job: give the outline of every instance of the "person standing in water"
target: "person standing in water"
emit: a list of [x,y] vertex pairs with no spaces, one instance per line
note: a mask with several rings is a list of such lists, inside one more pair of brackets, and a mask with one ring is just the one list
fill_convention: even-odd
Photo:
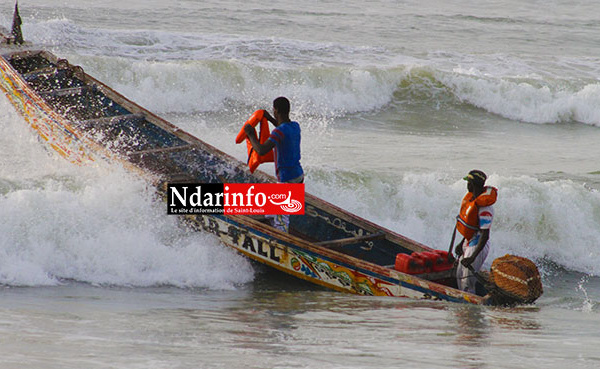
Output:
[[480,270],[489,252],[489,245],[490,231],[494,215],[493,205],[497,198],[497,189],[490,186],[485,186],[486,174],[479,170],[471,170],[465,178],[468,192],[462,200],[460,212],[457,218],[456,228],[464,237],[457,247],[456,252],[459,256],[457,268],[457,280],[458,288],[464,291],[472,293],[476,293],[476,278],[474,273]]

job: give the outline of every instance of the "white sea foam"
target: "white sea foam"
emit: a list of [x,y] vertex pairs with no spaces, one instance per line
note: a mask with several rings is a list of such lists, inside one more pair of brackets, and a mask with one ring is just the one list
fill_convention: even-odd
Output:
[[3,133],[0,144],[6,151],[0,161],[0,235],[0,284],[21,286],[53,285],[67,279],[96,284],[143,286],[169,285],[218,289],[229,288],[253,280],[253,269],[246,259],[223,246],[211,235],[185,231],[174,216],[167,216],[165,207],[143,180],[130,176],[121,169],[104,165],[77,168],[56,155],[49,155],[28,129],[22,118],[18,117],[5,97],[0,100],[0,123]]
[[457,73],[447,74],[438,73],[439,79],[461,100],[491,112],[513,120],[535,123],[554,123],[575,121],[592,125],[600,126],[600,83],[590,82],[580,87],[566,81],[558,81],[559,86],[555,87],[544,81],[522,81],[488,77],[475,76],[471,73],[464,73],[464,71],[457,71]]
[[79,64],[85,65],[88,71],[155,112],[206,112],[223,110],[232,105],[260,106],[278,95],[285,95],[301,105],[304,113],[336,116],[376,110],[386,107],[400,95],[421,103],[436,106],[445,102],[445,107],[457,109],[452,103],[466,103],[512,120],[534,123],[578,122],[600,126],[600,84],[596,82],[534,80],[527,78],[503,78],[475,75],[471,72],[448,72],[430,67],[409,65],[392,68],[382,67],[315,66],[292,68],[266,68],[237,61],[204,61],[174,62],[135,60],[99,57],[79,57]]
[[161,203],[153,200],[152,195],[144,189],[144,184],[122,179],[123,175],[113,173],[84,184],[78,189],[65,189],[60,181],[49,180],[45,187],[10,191],[1,201],[0,211],[2,239],[0,243],[0,283],[14,285],[36,285],[55,284],[64,278],[96,284],[146,286],[171,285],[186,287],[231,288],[234,284],[249,282],[254,274],[247,260],[220,245],[213,237],[203,234],[186,234],[174,217],[167,217]]

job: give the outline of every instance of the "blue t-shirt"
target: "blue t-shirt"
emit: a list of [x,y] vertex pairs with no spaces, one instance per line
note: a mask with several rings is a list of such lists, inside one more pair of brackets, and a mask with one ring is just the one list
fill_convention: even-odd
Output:
[[274,154],[275,165],[277,176],[279,182],[286,182],[296,178],[303,174],[303,170],[300,164],[300,152],[301,130],[298,122],[286,122],[275,128],[271,133],[269,139],[275,143]]

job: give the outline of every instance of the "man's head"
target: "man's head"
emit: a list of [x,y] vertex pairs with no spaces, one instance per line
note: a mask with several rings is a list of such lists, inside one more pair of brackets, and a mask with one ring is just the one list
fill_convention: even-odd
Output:
[[468,188],[469,192],[481,192],[484,188],[487,177],[485,173],[479,170],[471,170],[463,179],[467,181]]
[[278,97],[273,101],[274,117],[280,123],[284,123],[282,122],[289,120],[290,104],[289,100],[285,97]]

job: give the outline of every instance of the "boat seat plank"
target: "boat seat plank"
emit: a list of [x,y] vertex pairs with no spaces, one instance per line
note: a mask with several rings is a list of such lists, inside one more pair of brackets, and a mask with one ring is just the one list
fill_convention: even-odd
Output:
[[29,80],[30,78],[39,76],[44,75],[49,75],[54,74],[57,72],[57,68],[54,66],[48,66],[50,67],[45,67],[22,74],[22,75],[25,80]]
[[385,238],[385,233],[381,231],[367,235],[352,237],[334,240],[324,241],[315,243],[316,245],[328,247],[339,247],[358,243],[368,241],[376,240]]
[[80,86],[78,87],[74,87],[61,89],[57,89],[49,91],[38,92],[39,95],[43,97],[48,96],[60,96],[73,95],[80,94],[87,90],[89,90],[93,87],[89,86]]
[[193,147],[193,145],[187,144],[183,145],[176,146],[163,148],[161,148],[151,149],[138,151],[129,153],[128,156],[131,157],[139,156],[141,155],[148,154],[165,153],[185,150],[189,149]]
[[143,114],[125,114],[123,115],[119,115],[93,119],[85,120],[78,122],[86,126],[100,127],[115,124],[125,120],[138,120],[146,118]]

